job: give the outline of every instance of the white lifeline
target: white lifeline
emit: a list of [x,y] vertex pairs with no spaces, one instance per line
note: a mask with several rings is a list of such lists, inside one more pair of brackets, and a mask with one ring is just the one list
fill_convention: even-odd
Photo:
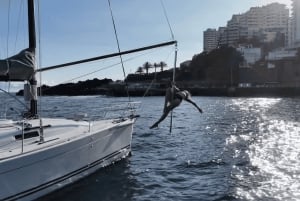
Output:
[[78,121],[66,119],[54,119],[42,118],[44,138],[43,142],[40,141],[40,119],[27,120],[25,123],[6,120],[0,120],[0,188],[0,200],[32,200],[64,186],[92,173],[101,167],[104,167],[129,155],[131,148],[131,143],[134,118],[95,121],[90,123],[85,121]]

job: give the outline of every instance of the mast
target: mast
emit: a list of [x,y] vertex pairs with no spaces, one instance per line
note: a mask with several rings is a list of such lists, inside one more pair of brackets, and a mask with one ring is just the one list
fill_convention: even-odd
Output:
[[[35,55],[36,45],[36,40],[35,21],[34,4],[34,0],[28,0],[28,22],[29,42],[29,48]],[[35,73],[29,81],[31,93],[30,103],[30,107],[29,116],[32,117],[36,117],[37,115],[37,82]],[[36,70],[36,65],[34,65],[34,70]]]
[[28,24],[29,40],[29,48],[31,48],[35,50],[36,46],[36,40],[35,25],[34,8],[34,0],[28,0]]

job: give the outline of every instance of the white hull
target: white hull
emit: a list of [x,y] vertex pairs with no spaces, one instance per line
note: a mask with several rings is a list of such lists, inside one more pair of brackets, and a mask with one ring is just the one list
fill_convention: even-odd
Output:
[[[39,137],[31,137],[24,140],[24,149],[22,154],[22,140],[16,140],[15,135],[20,133],[16,126],[0,128],[0,132],[7,128],[7,132],[2,132],[2,139],[0,135],[0,184],[1,188],[0,193],[0,200],[31,200],[47,194],[90,174],[100,168],[106,166],[127,156],[131,150],[131,146],[132,130],[134,119],[123,120],[118,122],[110,120],[96,121],[91,125],[87,122],[78,122],[70,120],[56,119],[57,120],[46,119],[42,121],[44,125],[52,125],[44,129],[44,133],[45,139],[44,143],[39,143]],[[34,125],[38,125],[38,120],[32,120]],[[62,133],[63,129],[66,132]]]

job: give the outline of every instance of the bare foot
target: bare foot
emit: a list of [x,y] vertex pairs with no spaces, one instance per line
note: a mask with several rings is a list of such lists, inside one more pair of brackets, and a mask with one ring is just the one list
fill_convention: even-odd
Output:
[[154,124],[149,128],[152,129],[158,127],[158,124],[156,123]]

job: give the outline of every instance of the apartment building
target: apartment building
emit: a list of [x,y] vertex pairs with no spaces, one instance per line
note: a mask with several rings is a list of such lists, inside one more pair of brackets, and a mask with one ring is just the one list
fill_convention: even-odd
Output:
[[227,27],[219,27],[218,30],[218,46],[223,46],[227,45],[227,40],[228,42],[227,35]]
[[[218,33],[213,33],[218,36],[218,43],[222,45],[226,45],[230,46],[237,47],[240,39],[250,39],[254,37],[258,37],[265,42],[269,42],[273,40],[278,32],[287,35],[287,26],[289,18],[289,11],[285,4],[273,3],[265,6],[259,7],[253,7],[248,11],[242,14],[234,15],[232,17],[227,23],[226,29],[225,27],[219,28]],[[300,0],[293,0],[299,2]],[[204,40],[204,44],[206,43]]]
[[291,35],[292,39],[291,40],[295,47],[300,47],[300,0],[292,0],[292,9],[291,26]]
[[240,37],[240,20],[242,16],[243,15],[233,15],[231,20],[228,21],[227,26],[227,32],[226,30],[227,38],[227,45],[231,46],[235,46],[237,43]]
[[204,47],[203,50],[207,52],[211,52],[210,51],[217,48],[218,44],[218,31],[215,29],[206,29],[208,30],[204,31],[203,38],[204,43]]

